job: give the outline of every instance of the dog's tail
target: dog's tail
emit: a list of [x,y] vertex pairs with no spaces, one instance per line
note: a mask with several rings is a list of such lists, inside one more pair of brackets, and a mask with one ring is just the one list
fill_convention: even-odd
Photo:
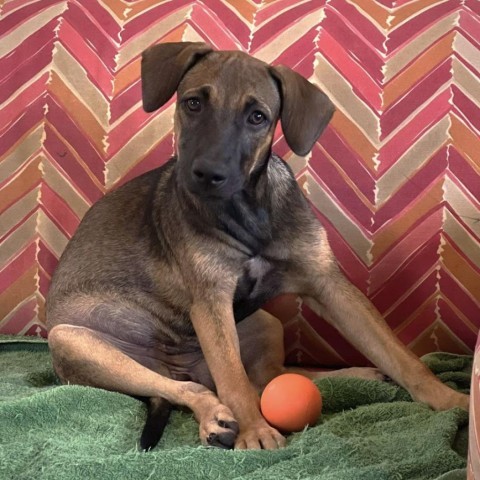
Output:
[[172,408],[172,404],[166,400],[160,397],[153,397],[148,400],[148,410],[146,422],[141,435],[140,442],[141,450],[148,451],[154,448],[158,443],[162,435],[169,418]]

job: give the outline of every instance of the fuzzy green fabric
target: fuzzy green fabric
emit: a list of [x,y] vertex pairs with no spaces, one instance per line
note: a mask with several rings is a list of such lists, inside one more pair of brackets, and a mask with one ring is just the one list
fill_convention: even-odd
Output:
[[[459,409],[436,413],[423,405],[411,402],[407,392],[391,383],[341,378],[324,379],[317,382],[324,399],[323,415],[319,426],[289,436],[287,448],[276,451],[228,451],[200,446],[197,425],[191,414],[175,411],[172,415],[160,444],[150,453],[139,452],[137,444],[146,414],[144,403],[125,395],[86,387],[60,385],[53,372],[46,343],[41,340],[0,336],[0,479],[147,479],[178,480],[211,479],[228,480],[235,479],[264,480],[311,479],[334,480],[459,479],[465,477],[468,414]],[[443,381],[460,390],[467,391],[470,380],[471,357],[439,353],[426,356],[424,360]]]

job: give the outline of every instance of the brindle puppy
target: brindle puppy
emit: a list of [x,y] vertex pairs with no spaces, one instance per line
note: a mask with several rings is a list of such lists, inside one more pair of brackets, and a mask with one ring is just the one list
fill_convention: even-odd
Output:
[[[188,406],[198,419],[202,443],[226,447],[274,449],[285,444],[283,436],[267,424],[259,412],[258,390],[285,369],[282,330],[279,321],[260,309],[265,301],[285,291],[302,296],[309,306],[321,314],[384,373],[406,388],[416,400],[440,410],[455,406],[468,407],[468,398],[444,386],[393,334],[370,302],[340,274],[323,228],[310,209],[287,164],[270,151],[276,123],[280,118],[287,143],[297,155],[307,154],[332,116],[334,107],[324,93],[287,67],[272,67],[241,52],[217,52],[201,42],[157,45],[144,52],[142,68],[144,110],[155,111],[177,93],[175,124],[177,155],[163,166],[137,178],[105,196],[86,215],[61,258],[49,292],[47,314],[50,346],[56,371],[63,381],[109,389],[151,399],[148,420],[141,439],[141,447],[150,449],[158,442],[172,404]],[[382,378],[376,369],[346,369],[335,374]]]

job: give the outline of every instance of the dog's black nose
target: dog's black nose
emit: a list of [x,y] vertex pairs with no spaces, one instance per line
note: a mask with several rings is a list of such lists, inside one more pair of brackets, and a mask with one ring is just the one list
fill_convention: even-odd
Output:
[[196,183],[205,187],[210,187],[217,188],[224,184],[227,179],[226,175],[214,168],[206,165],[201,165],[203,166],[198,166],[193,169],[192,173],[193,178]]

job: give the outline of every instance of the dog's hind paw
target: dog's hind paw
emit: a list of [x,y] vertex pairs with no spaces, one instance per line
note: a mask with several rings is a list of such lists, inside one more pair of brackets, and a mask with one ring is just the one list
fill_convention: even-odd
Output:
[[375,380],[384,381],[386,378],[384,374],[378,369],[373,367],[352,367],[350,368],[346,368],[340,371],[342,376],[348,377],[359,378],[370,380]]
[[169,418],[172,407],[171,403],[160,397],[149,398],[147,419],[140,438],[140,449],[144,451],[149,451],[157,445],[162,435]]

